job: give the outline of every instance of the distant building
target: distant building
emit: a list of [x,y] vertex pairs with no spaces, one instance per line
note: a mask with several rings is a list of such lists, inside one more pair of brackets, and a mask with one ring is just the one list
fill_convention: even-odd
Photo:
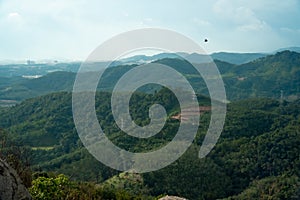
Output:
[[27,65],[30,65],[35,64],[35,61],[29,60],[27,60]]

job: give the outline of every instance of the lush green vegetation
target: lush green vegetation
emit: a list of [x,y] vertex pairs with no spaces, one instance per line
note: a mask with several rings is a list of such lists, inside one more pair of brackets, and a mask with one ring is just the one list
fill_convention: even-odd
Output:
[[230,197],[225,199],[232,200],[244,200],[261,199],[265,200],[270,199],[298,199],[300,194],[299,193],[300,181],[298,176],[283,174],[284,175],[277,176],[273,176],[267,177],[259,180],[255,180],[249,184],[251,185],[241,193],[235,196]]
[[79,199],[77,200],[87,199],[105,199],[128,200],[135,200],[150,199],[154,199],[154,197],[148,196],[141,194],[132,194],[121,188],[114,188],[105,186],[101,186],[96,184],[92,182],[84,182],[72,181],[66,176],[62,174],[57,175],[44,173],[42,174],[38,173],[34,174],[35,178],[32,182],[32,185],[29,190],[34,200],[70,200]]
[[[284,99],[294,100],[300,97],[300,53],[288,51],[284,51],[261,58],[261,55],[253,54],[254,57],[258,56],[259,59],[243,64],[233,64],[218,60],[214,60],[224,80],[228,100],[236,100],[259,97],[265,97],[279,99],[282,93]],[[43,77],[36,79],[26,79],[18,76],[6,77],[0,77],[0,100],[12,100],[19,101],[33,97],[48,94],[52,92],[65,91],[71,91],[75,78],[74,70],[79,68],[79,63],[72,64],[61,64],[62,66],[67,65],[65,68],[72,72],[57,72],[46,74],[42,73]],[[208,91],[204,82],[192,67],[191,64],[184,60],[176,58],[162,58],[153,62],[167,65],[184,74],[191,83],[197,93],[208,95]],[[115,62],[112,67],[105,71],[98,87],[99,91],[110,91],[114,85],[124,73],[137,65],[120,65],[123,63]],[[158,89],[157,87],[147,87],[146,90],[152,92]],[[243,54],[245,57],[250,59],[250,55]],[[10,66],[5,66],[0,69],[4,70]],[[43,67],[38,68],[43,70]]]
[[[209,113],[203,114],[198,134],[193,144],[181,158],[169,166],[161,170],[140,175],[128,175],[111,169],[96,161],[83,147],[78,137],[72,120],[71,99],[71,93],[57,93],[27,100],[12,108],[2,109],[0,119],[1,127],[5,128],[6,137],[16,146],[24,148],[33,171],[40,172],[46,171],[69,176],[44,176],[34,177],[33,186],[31,190],[37,200],[42,193],[51,194],[49,190],[45,191],[41,188],[52,188],[40,186],[44,184],[56,185],[56,181],[66,181],[66,186],[53,190],[65,198],[78,194],[77,198],[100,199],[106,195],[114,195],[110,198],[118,199],[117,195],[140,198],[154,198],[162,194],[182,196],[191,199],[210,199],[223,198],[242,199],[263,198],[295,199],[299,198],[299,183],[300,161],[299,157],[300,133],[300,101],[287,102],[268,99],[251,99],[233,102],[228,105],[228,113],[223,133],[218,143],[206,159],[198,159],[198,151],[209,122]],[[149,140],[137,140],[119,130],[113,120],[109,105],[110,93],[106,92],[97,93],[96,102],[96,108],[99,122],[103,125],[108,137],[119,146],[134,152],[149,151],[160,147],[173,138],[178,126],[178,120],[167,119],[167,124],[161,132]],[[148,123],[147,111],[150,105],[154,103],[166,104],[169,117],[180,111],[172,93],[165,88],[153,94],[135,93],[131,100],[131,107],[132,117],[141,125]],[[198,95],[199,102],[203,105],[209,105],[209,99]],[[92,196],[79,196],[88,194]],[[7,153],[9,148],[5,148]]]
[[250,62],[259,58],[267,56],[265,55],[267,54],[259,53],[235,53],[221,52],[217,52],[219,53],[214,53],[210,56],[215,60],[219,60],[224,61],[229,63],[238,64],[242,64]]
[[[0,65],[0,69],[1,79],[4,77],[8,78],[11,77],[33,76],[36,75],[45,75],[51,72],[60,71],[77,72],[79,68],[81,63],[78,62],[62,63],[55,62],[51,63],[52,62],[46,63],[39,63],[29,62],[31,63],[23,64],[2,64]],[[10,82],[6,82],[7,85]]]
[[[69,72],[58,72],[47,75],[39,79],[26,80],[15,77],[0,79],[0,97],[18,100],[28,99],[12,107],[0,107],[0,157],[5,159],[18,173],[25,184],[29,189],[34,199],[154,199],[164,194],[180,196],[193,199],[300,199],[300,102],[299,98],[300,72],[300,53],[285,51],[241,65],[236,65],[220,61],[216,61],[224,80],[230,100],[243,99],[229,103],[225,125],[219,142],[205,159],[198,159],[198,152],[210,121],[210,113],[206,112],[201,115],[198,133],[192,145],[181,158],[164,169],[144,174],[136,174],[132,172],[120,172],[112,169],[97,161],[83,146],[77,134],[72,117],[72,101],[70,91],[76,74]],[[171,117],[180,113],[178,101],[171,91],[153,84],[143,87],[133,95],[130,101],[130,113],[135,122],[142,126],[149,123],[148,111],[150,106],[156,103],[162,104],[166,109],[168,116],[166,123],[161,132],[148,139],[139,139],[132,137],[121,131],[114,121],[110,106],[111,88],[122,75],[137,65],[125,65],[111,68],[105,72],[104,77],[99,86],[95,106],[99,123],[110,140],[120,147],[133,152],[148,152],[166,145],[175,135],[179,126],[179,121]],[[203,80],[194,74],[195,71],[188,62],[174,58],[155,61],[168,65],[185,74],[200,94],[207,94]],[[210,106],[210,99],[202,95],[197,95],[200,106]],[[279,98],[282,89],[283,99]],[[256,98],[257,96],[274,98]],[[43,94],[48,95],[31,98]],[[145,89],[152,92],[144,93]],[[66,91],[53,93],[55,91]]]

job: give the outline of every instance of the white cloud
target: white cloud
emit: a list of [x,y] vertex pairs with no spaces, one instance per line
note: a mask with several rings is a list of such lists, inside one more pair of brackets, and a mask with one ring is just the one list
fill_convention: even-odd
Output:
[[[23,57],[67,57],[84,59],[92,50],[104,41],[114,35],[137,28],[150,27],[158,27],[171,29],[182,33],[202,43],[204,38],[208,37],[211,41],[204,46],[211,51],[217,51],[229,49],[233,51],[264,48],[273,48],[278,42],[288,40],[298,44],[299,38],[298,21],[300,14],[299,3],[295,0],[253,0],[249,1],[241,0],[224,0],[183,2],[179,0],[155,1],[151,2],[134,0],[128,1],[117,0],[113,1],[95,0],[28,0],[24,1],[16,0],[0,0],[0,31],[0,41],[3,50],[0,54],[3,58],[18,56]],[[258,44],[253,44],[252,40],[263,41]]]
[[267,27],[268,26],[266,22],[258,18],[255,13],[252,9],[248,7],[242,6],[240,4],[235,1],[223,0],[219,0],[214,4],[213,9],[213,10],[218,17],[222,20],[222,19],[230,22],[237,27],[238,30],[244,30],[242,31],[253,30],[261,30]]
[[267,25],[264,21],[258,21],[255,23],[248,24],[242,25],[237,27],[237,30],[242,31],[260,31],[266,29],[267,29],[268,26]]
[[286,12],[286,10],[289,10],[293,8],[297,9],[299,5],[299,1],[297,0],[284,0],[286,1],[278,0],[263,0],[265,1],[259,0],[253,0],[249,1],[241,0],[218,0],[214,3],[213,8],[213,12],[218,13],[230,13],[234,8],[241,7],[246,7],[251,9],[252,10],[266,12]]
[[23,17],[19,12],[9,12],[4,18],[0,19],[0,28],[3,28],[3,30],[12,30],[17,31],[15,32],[22,31],[26,26],[26,21]]
[[208,21],[197,18],[193,18],[192,21],[194,23],[199,26],[208,26],[212,24]]
[[22,23],[23,20],[21,15],[17,12],[12,12],[8,14],[6,18],[7,22],[12,23],[20,23],[18,24]]
[[8,14],[8,18],[20,18],[21,17],[19,13],[15,12],[10,13]]
[[254,12],[251,9],[243,7],[240,7],[236,9],[235,16],[236,14],[235,18],[238,24],[237,30],[247,31],[259,31],[268,29],[269,27],[267,23],[265,21],[258,19]]

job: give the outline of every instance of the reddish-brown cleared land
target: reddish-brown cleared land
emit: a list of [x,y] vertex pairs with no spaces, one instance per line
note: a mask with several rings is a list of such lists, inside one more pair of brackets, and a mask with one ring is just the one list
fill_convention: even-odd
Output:
[[211,111],[211,107],[209,106],[199,106],[199,110],[196,110],[192,108],[186,108],[182,109],[181,113],[177,114],[178,115],[171,116],[171,119],[181,120],[183,121],[187,121],[193,116],[197,115],[197,114],[200,110],[200,114],[202,113]]

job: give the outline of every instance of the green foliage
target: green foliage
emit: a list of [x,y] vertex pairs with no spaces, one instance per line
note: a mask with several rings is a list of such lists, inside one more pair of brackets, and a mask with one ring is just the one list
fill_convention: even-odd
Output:
[[[231,74],[231,77],[225,74],[224,80],[226,87],[227,94],[230,99],[243,99],[251,97],[263,97],[280,98],[281,90],[283,91],[284,98],[288,99],[290,98],[292,99],[298,96],[299,98],[300,88],[299,89],[300,81],[300,54],[295,52],[284,51],[278,53],[274,55],[267,56],[245,64],[234,66],[231,70],[226,72]],[[222,65],[218,67],[222,68]]]
[[[300,74],[300,53],[285,51],[239,65],[235,65],[220,61],[215,61],[223,77],[229,100],[246,99],[229,103],[225,126],[221,137],[211,153],[204,159],[198,159],[198,151],[206,132],[210,119],[210,112],[202,114],[198,133],[193,144],[180,159],[164,169],[140,175],[128,172],[122,173],[105,166],[87,152],[78,137],[72,117],[71,94],[67,92],[50,93],[56,91],[71,91],[76,74],[68,72],[54,72],[37,79],[30,80],[19,77],[6,77],[0,79],[0,105],[8,105],[14,103],[6,100],[26,100],[13,107],[0,109],[0,126],[6,129],[0,129],[0,156],[7,161],[17,172],[35,199],[151,199],[162,194],[176,195],[192,199],[216,199],[220,198],[237,199],[299,199],[300,160],[299,156],[300,136],[300,100],[291,101],[299,96]],[[110,140],[118,146],[132,152],[148,152],[159,148],[171,141],[179,126],[179,121],[170,118],[174,115],[180,113],[178,102],[174,94],[166,88],[152,84],[140,88],[130,99],[130,112],[133,119],[137,124],[143,126],[149,123],[149,107],[156,103],[162,104],[166,109],[168,116],[166,124],[162,131],[149,139],[137,139],[122,132],[116,124],[111,113],[110,101],[111,95],[110,90],[121,76],[136,65],[114,66],[105,71],[98,87],[102,92],[96,93],[96,111],[99,123]],[[174,68],[185,75],[197,92],[204,94],[209,94],[204,82],[187,61],[174,58],[155,61]],[[198,95],[199,105],[210,105],[210,99],[204,96]],[[31,170],[39,172],[31,183]],[[284,101],[278,101],[281,89],[283,93]],[[32,99],[28,98],[51,93],[51,94]],[[52,175],[44,171],[67,175]],[[272,99],[255,97],[272,97]],[[63,68],[72,66],[59,66]]]
[[256,199],[267,200],[271,199],[286,200],[290,200],[294,199],[295,200],[300,198],[300,181],[299,177],[295,176],[291,176],[284,174],[285,175],[275,176],[277,177],[272,176],[259,180],[255,180],[251,182],[250,186],[241,193],[238,195],[231,197],[225,199],[229,200],[249,200]]
[[89,183],[72,181],[69,178],[62,174],[52,177],[48,177],[46,173],[45,176],[40,176],[33,180],[32,185],[29,189],[31,195],[34,200],[79,200],[102,199],[130,200],[147,199],[153,199],[152,197],[143,195],[134,195],[129,193],[124,190],[116,188],[112,189],[107,187],[103,188],[98,186],[93,183]]
[[[284,51],[278,53],[260,58],[263,55],[259,54],[242,54],[236,59],[246,61],[249,59],[249,62],[243,64],[231,64],[227,62],[216,60],[215,62],[222,76],[227,94],[228,100],[235,100],[251,98],[264,97],[280,99],[282,90],[284,99],[293,100],[297,99],[300,95],[300,53],[288,51]],[[79,67],[79,63],[70,63],[60,67],[58,72],[46,74],[44,68],[54,68],[58,66],[38,66],[29,70],[35,69],[37,74],[41,69],[43,77],[36,79],[30,79],[30,80],[15,76],[11,77],[6,73],[10,72],[9,67],[20,67],[21,72],[27,66],[7,66],[0,69],[1,75],[6,77],[0,77],[0,101],[2,100],[3,105],[12,105],[9,102],[5,104],[5,100],[22,101],[22,100],[55,92],[64,91],[71,91],[74,83],[76,72]],[[184,75],[194,88],[197,93],[208,95],[208,91],[205,83],[190,63],[184,60],[176,58],[163,58],[153,63],[160,63],[171,67]],[[118,65],[114,63],[118,66],[109,67],[103,74],[98,86],[98,91],[111,91],[114,86],[122,75],[138,65]],[[141,89],[141,91],[153,92],[162,88],[155,85],[148,86]],[[235,59],[228,59],[236,63],[242,63]],[[15,72],[20,76],[25,74],[18,74],[20,72]],[[223,58],[223,55],[215,57]],[[254,58],[259,58],[255,60],[250,62]],[[229,54],[224,57],[231,56]]]
[[66,91],[72,91],[72,86],[74,82],[76,74],[71,72],[53,72],[46,75],[42,77],[34,79],[30,79],[20,78],[17,81],[15,77],[9,78],[4,78],[8,80],[6,85],[4,87],[0,92],[0,99],[16,100],[19,101],[26,99],[43,95],[48,94],[53,92]]
[[142,196],[146,194],[148,195],[149,193],[149,189],[145,186],[144,181],[144,180],[141,174],[139,174],[132,172],[124,172],[114,176],[100,184],[100,188],[104,190],[123,190],[128,192],[126,193],[136,196]]
[[[65,174],[72,177],[72,181],[68,178],[65,186],[60,188],[63,192],[56,195],[74,196],[78,199],[91,199],[90,197],[109,199],[142,199],[163,194],[175,195],[193,199],[213,199],[229,197],[238,198],[245,193],[251,197],[256,193],[262,194],[274,186],[273,198],[293,198],[293,188],[298,187],[295,180],[299,177],[300,113],[300,107],[299,100],[292,102],[281,102],[270,99],[251,99],[233,102],[228,105],[228,113],[223,133],[217,144],[207,158],[200,160],[197,154],[208,126],[210,114],[206,113],[201,116],[199,132],[191,148],[178,160],[171,165],[158,171],[146,173],[139,177],[131,176],[126,176],[101,164],[84,149],[76,133],[72,119],[71,104],[71,97],[69,93],[56,93],[50,95],[28,100],[14,107],[1,111],[0,122],[10,133],[2,134],[4,139],[8,134],[14,142],[21,141],[30,147],[31,159],[34,171],[52,171]],[[175,120],[168,119],[164,130],[149,140],[138,140],[123,133],[116,125],[112,117],[110,106],[110,92],[101,92],[96,95],[96,110],[99,121],[107,135],[116,145],[134,152],[146,152],[159,148],[171,140],[176,132],[179,122]],[[180,111],[172,93],[165,88],[152,94],[135,93],[131,99],[130,106],[132,117],[138,123],[144,125],[148,123],[148,107],[154,103],[161,103],[167,105],[167,112],[169,117]],[[210,100],[199,95],[201,105],[208,105]],[[51,182],[47,178],[43,184],[54,184],[56,177],[51,177]],[[73,180],[90,181],[94,182],[87,185]],[[84,194],[92,195],[87,197],[79,196]]]
[[267,56],[265,55],[267,54],[257,53],[235,53],[221,52],[217,52],[219,53],[214,53],[211,55],[214,60],[219,60],[235,64],[241,64],[250,62],[259,58]]
[[53,178],[39,177],[32,182],[32,187],[30,188],[30,192],[34,200],[35,199],[39,200],[62,199],[67,199],[69,193],[73,186],[73,185],[66,176],[62,175],[58,175],[58,176]]
[[226,172],[209,158],[201,159],[203,160],[197,159],[199,149],[195,146],[192,146],[181,158],[169,166],[161,170],[144,174],[143,175],[145,183],[151,190],[151,194],[156,196],[165,193],[169,195],[181,196],[190,199],[214,199],[227,196],[227,191],[230,191],[232,184],[230,178],[226,174]]

